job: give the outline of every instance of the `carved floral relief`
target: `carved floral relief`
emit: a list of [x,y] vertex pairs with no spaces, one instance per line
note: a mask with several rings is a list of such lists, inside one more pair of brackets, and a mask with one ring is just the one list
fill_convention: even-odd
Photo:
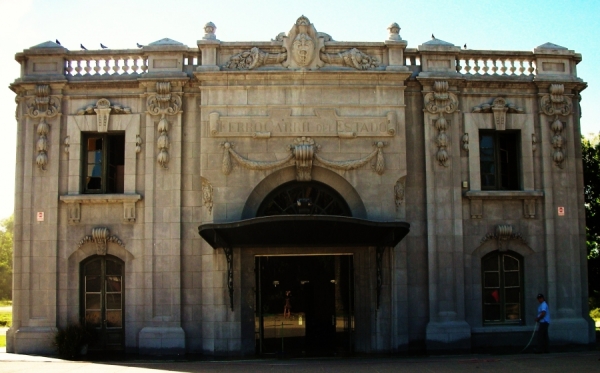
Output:
[[108,243],[114,243],[122,247],[125,247],[125,245],[118,237],[114,235],[110,235],[110,230],[105,227],[97,227],[92,229],[92,234],[86,236],[80,240],[78,244],[78,248],[89,242],[93,242],[96,246],[97,250],[97,255],[107,255],[107,248]]
[[570,98],[564,95],[564,84],[550,84],[549,94],[543,96],[540,101],[540,106],[543,114],[554,117],[554,120],[551,122],[550,127],[552,134],[551,143],[554,150],[552,158],[555,165],[560,168],[564,168],[565,150],[566,140],[563,135],[564,123],[560,120],[559,116],[569,116],[572,112],[572,104]]
[[36,131],[38,138],[36,145],[36,153],[37,151],[36,163],[39,169],[45,170],[48,163],[48,135],[50,128],[47,119],[52,118],[60,114],[60,107],[61,103],[59,98],[55,96],[50,96],[50,87],[47,85],[37,85],[35,88],[35,97],[30,100],[27,107],[27,111],[26,115],[33,119],[39,119]]
[[161,167],[168,168],[169,156],[168,150],[169,146],[169,122],[166,116],[172,116],[178,114],[181,110],[182,104],[181,95],[171,92],[171,82],[156,82],[156,93],[149,96],[147,102],[148,114],[155,116],[161,116],[157,127],[158,135],[157,143],[158,151],[157,161]]
[[449,145],[449,139],[446,133],[448,129],[449,124],[445,117],[445,114],[452,114],[458,110],[458,100],[456,95],[448,91],[449,86],[447,81],[435,81],[433,87],[433,91],[425,94],[425,107],[426,111],[432,114],[439,114],[437,118],[434,118],[434,124],[438,132],[438,134],[435,140],[438,150],[435,155],[439,165],[446,167],[448,166],[449,155],[447,149]]

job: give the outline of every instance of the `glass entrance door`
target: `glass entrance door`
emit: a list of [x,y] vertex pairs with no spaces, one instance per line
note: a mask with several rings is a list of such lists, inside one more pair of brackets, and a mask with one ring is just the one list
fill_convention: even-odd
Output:
[[257,352],[263,354],[320,355],[331,355],[351,352],[353,348],[353,255],[315,255],[313,256],[257,256],[255,260],[257,291],[256,302],[256,320]]
[[94,327],[97,332],[97,338],[88,346],[92,350],[120,350],[124,349],[123,316],[123,306],[124,302],[123,295],[123,262],[116,258],[109,256],[99,256],[87,261],[82,264],[82,317],[86,326]]

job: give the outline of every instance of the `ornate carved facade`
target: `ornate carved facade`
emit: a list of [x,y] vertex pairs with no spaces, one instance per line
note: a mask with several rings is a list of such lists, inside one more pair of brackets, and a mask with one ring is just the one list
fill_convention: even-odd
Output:
[[[81,321],[96,327],[113,345],[100,347],[143,353],[200,353],[211,355],[277,354],[273,325],[281,325],[286,300],[292,299],[289,335],[296,333],[303,346],[324,350],[320,343],[346,352],[396,352],[422,348],[431,351],[489,346],[510,340],[512,333],[530,333],[538,292],[550,299],[554,344],[589,344],[593,326],[586,314],[583,209],[578,107],[573,101],[587,85],[573,73],[581,55],[550,43],[519,53],[465,50],[436,38],[410,49],[401,37],[399,23],[390,24],[388,40],[380,42],[339,42],[301,15],[288,31],[262,42],[228,42],[217,39],[215,23],[207,22],[196,49],[166,38],[133,52],[114,50],[110,57],[93,51],[73,52],[49,41],[16,54],[23,75],[10,86],[17,95],[18,154],[15,217],[15,284],[31,284],[15,289],[13,325],[6,336],[8,352],[35,353],[51,351],[50,337],[56,328]],[[89,303],[98,294],[111,299],[110,306]],[[111,285],[92,291],[96,277]],[[45,212],[46,220],[34,223],[37,212]],[[310,307],[317,298],[322,312]]]

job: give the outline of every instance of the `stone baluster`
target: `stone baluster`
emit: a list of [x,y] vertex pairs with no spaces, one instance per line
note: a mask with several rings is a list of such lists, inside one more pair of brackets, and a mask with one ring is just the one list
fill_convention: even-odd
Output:
[[93,60],[94,65],[93,69],[94,73],[94,75],[100,75],[100,71],[101,69],[100,64],[101,58],[98,58]]
[[142,63],[141,67],[142,73],[146,73],[146,71],[148,70],[147,61],[147,60],[144,56],[140,57],[142,61]]
[[515,65],[515,61],[516,60],[512,59],[508,62],[510,63],[510,69],[509,67],[510,73],[510,75],[515,75],[516,68]]
[[525,70],[524,63],[526,61],[522,60],[517,60],[518,66],[519,66],[518,71],[519,71],[519,75],[524,75]]
[[111,59],[112,61],[112,56],[111,56],[103,59],[104,65],[102,68],[103,72],[103,75],[108,75],[109,73],[110,68],[109,66]]
[[481,67],[480,66],[479,64],[481,60],[480,58],[475,58],[474,61],[474,65],[473,69],[476,75],[481,75],[480,72]]
[[501,59],[500,62],[501,66],[500,70],[501,70],[502,75],[508,75],[506,74],[507,68],[506,63],[506,59]]
[[120,69],[119,62],[121,59],[122,58],[118,58],[114,60],[114,65],[112,66],[113,74],[117,74],[118,75]]
[[486,75],[490,73],[488,73],[489,69],[489,64],[490,58],[484,57],[483,60],[483,65],[484,65],[482,69],[483,70],[483,74]]
[[491,71],[492,69],[492,75],[496,75],[498,70],[498,62],[496,58],[492,58],[492,66]]
[[92,70],[90,60],[84,58],[82,61],[85,65],[83,69],[84,69],[86,75],[90,75],[90,71]]
[[465,58],[465,66],[464,71],[465,69],[465,74],[470,74],[471,67],[470,64],[470,58],[466,57],[468,58]]
[[82,69],[80,65],[80,61],[76,60],[75,61],[71,61],[75,63],[75,67],[74,69],[76,73],[76,75],[81,75],[81,71]]
[[529,66],[527,70],[530,73],[527,75],[533,75],[535,70],[535,69],[533,65],[533,60],[528,60],[528,62]]
[[65,75],[74,75],[74,71],[73,62],[75,61],[67,60],[67,63],[65,71]]

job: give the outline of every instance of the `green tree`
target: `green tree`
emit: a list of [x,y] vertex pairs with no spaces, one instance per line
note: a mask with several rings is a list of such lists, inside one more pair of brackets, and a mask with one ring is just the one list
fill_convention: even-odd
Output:
[[586,237],[588,253],[588,282],[591,308],[596,308],[600,307],[600,134],[593,137],[582,137],[582,151],[584,178],[584,190],[586,221]]
[[14,215],[8,218],[0,221],[0,300],[5,299],[12,299],[12,291],[13,245]]

